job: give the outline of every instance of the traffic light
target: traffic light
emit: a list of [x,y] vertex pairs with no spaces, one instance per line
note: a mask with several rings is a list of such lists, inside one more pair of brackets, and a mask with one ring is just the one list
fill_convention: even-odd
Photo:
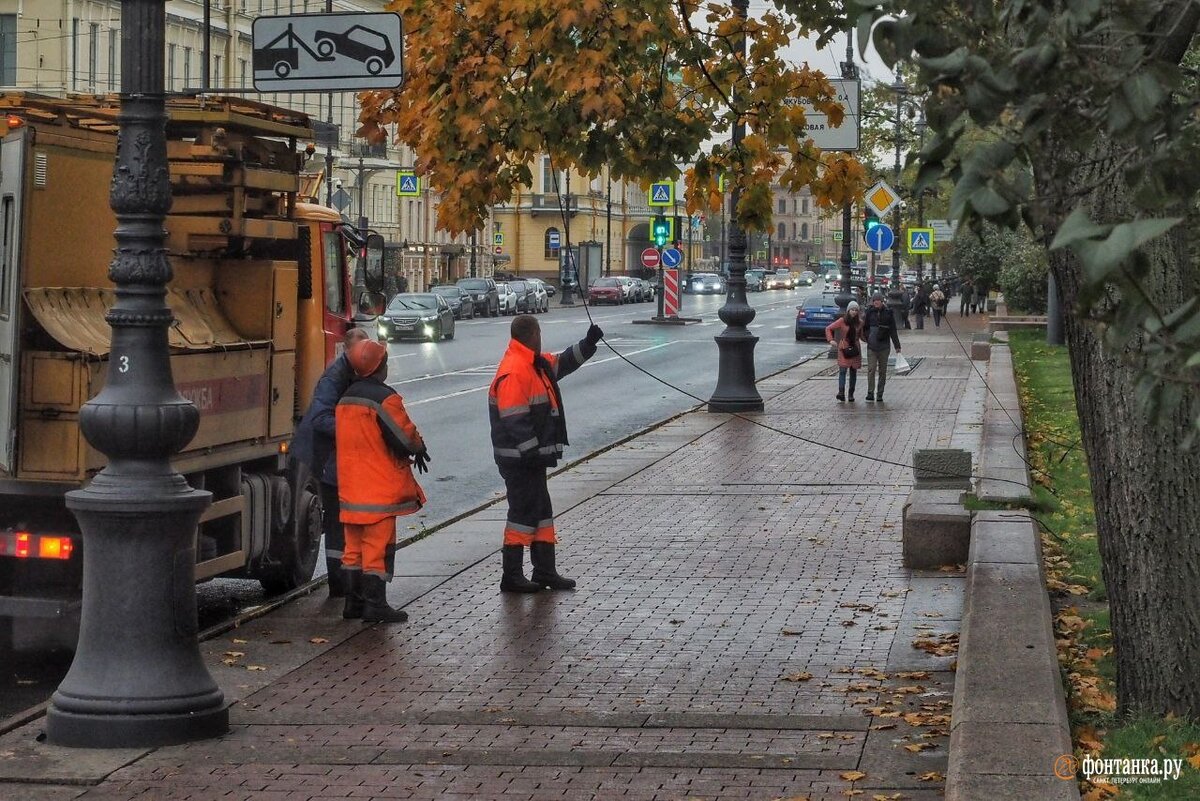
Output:
[[872,229],[881,223],[880,219],[872,212],[864,209],[863,232],[865,238]]
[[654,217],[651,224],[652,234],[652,238],[656,246],[660,248],[665,247],[671,236],[671,226],[669,221],[666,216],[659,215]]

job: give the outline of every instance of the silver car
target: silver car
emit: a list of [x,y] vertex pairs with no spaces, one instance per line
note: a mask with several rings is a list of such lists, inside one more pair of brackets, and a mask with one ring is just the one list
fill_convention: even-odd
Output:
[[530,286],[532,294],[528,306],[530,311],[535,313],[539,312],[544,313],[549,311],[549,295],[546,284],[541,279],[531,278],[526,280]]
[[518,311],[517,307],[518,299],[516,294],[508,284],[504,282],[497,282],[496,285],[499,301],[500,315],[515,315]]
[[626,303],[632,303],[640,300],[640,287],[634,278],[627,276],[613,276],[620,282],[623,294],[623,301]]

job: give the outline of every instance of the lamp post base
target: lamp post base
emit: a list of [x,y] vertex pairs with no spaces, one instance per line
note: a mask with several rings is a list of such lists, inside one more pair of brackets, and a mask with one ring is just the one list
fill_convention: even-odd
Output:
[[229,729],[228,705],[223,702],[220,707],[197,712],[159,715],[87,714],[68,712],[52,707],[47,711],[46,722],[47,740],[57,746],[85,748],[141,748],[176,745],[223,736]]
[[741,334],[731,334],[728,330],[713,338],[719,347],[719,368],[717,385],[708,402],[708,411],[722,413],[760,412],[764,410],[764,402],[755,385],[754,349],[759,338],[750,334],[743,329]]

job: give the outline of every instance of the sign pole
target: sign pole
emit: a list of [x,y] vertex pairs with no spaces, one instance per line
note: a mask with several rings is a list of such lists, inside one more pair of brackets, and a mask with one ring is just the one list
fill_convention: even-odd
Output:
[[658,318],[662,319],[664,316],[664,305],[665,283],[662,258],[663,250],[662,246],[657,246],[656,249],[658,253],[658,283],[657,302]]

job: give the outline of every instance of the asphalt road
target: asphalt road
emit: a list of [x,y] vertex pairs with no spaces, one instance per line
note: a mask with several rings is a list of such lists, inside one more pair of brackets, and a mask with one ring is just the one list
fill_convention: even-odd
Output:
[[[614,443],[654,423],[697,405],[698,401],[636,370],[615,354],[614,350],[665,382],[706,400],[716,385],[718,350],[713,338],[725,328],[717,316],[725,295],[684,296],[681,315],[702,318],[702,322],[681,327],[636,325],[632,320],[650,318],[657,308],[651,303],[590,307],[562,307],[553,301],[550,312],[540,315],[544,351],[560,352],[584,337],[590,317],[604,329],[606,342],[583,368],[561,382],[571,443],[565,455],[570,461]],[[419,514],[399,520],[401,537],[441,522],[496,498],[504,490],[491,455],[486,391],[508,343],[511,317],[458,320],[455,339],[434,343],[407,341],[389,344],[389,381],[402,395],[409,413],[428,445],[433,458],[429,474],[419,477],[429,502]],[[760,338],[755,351],[756,372],[760,378],[788,367],[825,348],[821,343],[794,341],[795,308],[804,297],[822,290],[820,285],[802,290],[775,290],[749,295],[757,314],[750,328]],[[0,720],[48,698],[68,668],[70,655],[61,651],[23,654],[6,661],[0,672]],[[218,579],[197,587],[201,629],[211,626],[265,601],[257,581]],[[317,572],[324,573],[323,558]]]

